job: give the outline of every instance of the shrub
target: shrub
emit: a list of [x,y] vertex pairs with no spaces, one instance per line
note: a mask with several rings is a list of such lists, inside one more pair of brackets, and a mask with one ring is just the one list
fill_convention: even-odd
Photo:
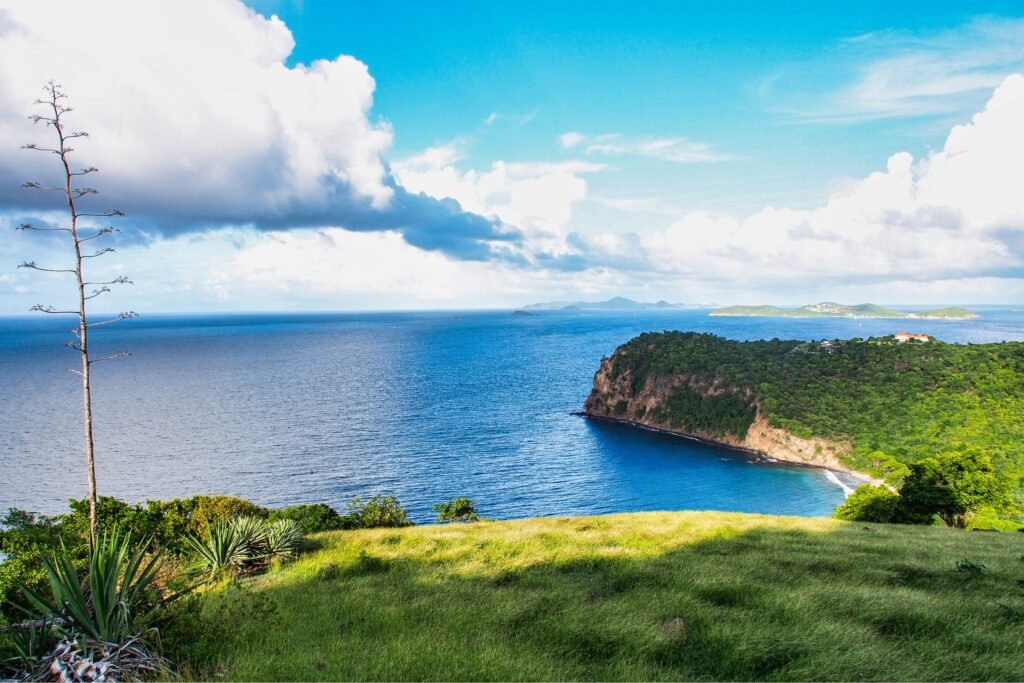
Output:
[[862,485],[856,489],[834,513],[835,518],[851,521],[886,523],[893,520],[899,500],[899,496],[884,486]]
[[359,497],[349,503],[349,514],[358,528],[401,527],[412,526],[413,522],[408,519],[407,514],[400,502],[396,498],[389,496],[385,497],[377,495],[364,502]]
[[319,532],[350,528],[355,527],[355,520],[350,517],[344,517],[332,508],[325,504],[319,503],[310,505],[298,505],[285,508],[271,510],[268,519],[272,522],[280,520],[291,520],[297,523],[305,535]]
[[[10,509],[8,513],[0,522],[4,527],[0,534],[0,550],[6,558],[0,563],[0,605],[7,620],[14,621],[24,615],[14,606],[20,593],[19,586],[24,585],[37,592],[45,591],[48,583],[43,557],[61,547],[59,519],[39,515],[16,509]],[[69,541],[69,552],[73,551],[73,560],[77,569],[84,569],[87,549],[84,543],[78,544]]]
[[472,522],[479,521],[480,518],[477,512],[475,503],[472,499],[465,497],[456,497],[444,503],[433,505],[432,510],[437,513],[437,521],[442,523],[453,522]]
[[199,533],[215,522],[226,522],[238,517],[256,517],[262,519],[268,518],[269,510],[240,498],[219,495],[217,496],[196,496],[191,499],[193,507],[189,521],[189,530],[194,534]]
[[947,453],[912,464],[900,490],[900,501],[897,511],[897,520],[909,523],[929,523],[936,514],[949,526],[964,528],[979,508],[988,507],[1003,511],[1011,511],[1015,507],[1010,496],[1010,478],[996,472],[989,457],[973,449],[958,453]]

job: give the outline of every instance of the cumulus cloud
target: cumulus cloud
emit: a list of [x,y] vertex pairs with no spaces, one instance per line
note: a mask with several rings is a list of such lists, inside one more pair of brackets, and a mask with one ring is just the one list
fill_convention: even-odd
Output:
[[[136,224],[164,234],[228,225],[250,225],[266,229],[331,225],[365,231],[394,230],[414,245],[468,259],[488,258],[496,243],[517,241],[516,230],[465,211],[457,203],[410,192],[395,181],[384,159],[393,139],[389,124],[370,118],[375,83],[364,64],[348,55],[292,67],[285,63],[295,44],[289,29],[278,18],[261,16],[236,0],[188,0],[162,5],[121,0],[87,4],[16,0],[0,16],[0,138],[12,145],[46,139],[47,131],[32,127],[25,118],[43,83],[52,77],[64,85],[74,107],[70,125],[87,129],[92,138],[77,145],[80,164],[99,166],[103,173],[96,180],[106,201],[133,214]],[[38,194],[15,190],[25,179],[44,179],[53,172],[51,159],[12,149],[0,156],[0,204],[21,209],[40,208]]]
[[733,156],[717,152],[710,144],[681,137],[629,137],[616,133],[589,136],[575,131],[570,131],[559,136],[559,144],[564,149],[580,149],[587,154],[610,155],[627,155],[648,157],[679,164],[731,160]]
[[489,216],[500,222],[516,225],[525,237],[527,247],[560,250],[570,221],[573,205],[587,196],[587,183],[583,175],[603,171],[606,166],[583,160],[572,160],[560,162],[494,162],[488,171],[460,170],[455,163],[462,157],[451,144],[432,148],[407,159],[395,162],[394,169],[397,177],[406,188],[437,198],[452,198],[468,210],[480,215]]
[[743,219],[695,212],[683,217],[666,230],[649,236],[643,245],[657,269],[741,282],[858,282],[913,281],[1024,275],[1024,196],[1019,187],[1024,168],[1024,76],[1008,77],[996,90],[985,108],[968,123],[953,128],[942,149],[917,162],[905,151],[891,156],[885,169],[836,191],[824,206],[809,211],[769,207]]
[[[603,201],[590,196],[585,174],[594,170],[580,162],[521,164],[497,162],[485,171],[459,170],[460,154],[447,148],[433,149],[395,164],[396,175],[411,189],[439,197],[453,197],[472,211],[524,226],[526,251],[522,263],[456,264],[444,275],[425,259],[396,257],[404,275],[413,272],[448,283],[460,282],[473,293],[457,294],[457,287],[433,294],[468,304],[489,291],[490,301],[508,301],[518,291],[522,301],[588,292],[598,296],[620,293],[688,301],[755,299],[871,298],[891,302],[999,301],[1024,294],[1024,195],[1017,188],[1024,169],[1024,76],[1009,77],[996,89],[986,107],[967,123],[952,129],[942,149],[918,160],[903,151],[892,155],[882,170],[844,184],[816,209],[769,207],[742,217],[696,210],[678,217],[665,229],[642,232],[599,233],[571,228],[573,208],[581,201]],[[239,277],[245,263],[256,273],[253,263],[240,261],[231,277]],[[267,248],[262,261],[269,265],[273,251]]]

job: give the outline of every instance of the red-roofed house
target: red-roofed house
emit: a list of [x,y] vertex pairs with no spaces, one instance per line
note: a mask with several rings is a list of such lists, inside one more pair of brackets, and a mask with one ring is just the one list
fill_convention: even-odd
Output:
[[913,334],[906,332],[900,332],[895,335],[895,339],[901,343],[913,340],[924,342],[930,341],[930,336],[923,334]]

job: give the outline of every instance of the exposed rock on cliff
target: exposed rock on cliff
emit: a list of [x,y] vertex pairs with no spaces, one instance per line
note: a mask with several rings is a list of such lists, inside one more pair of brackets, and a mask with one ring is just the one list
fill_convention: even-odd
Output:
[[584,413],[589,416],[618,420],[745,450],[776,460],[810,465],[859,474],[844,464],[841,458],[850,451],[849,445],[825,440],[803,438],[769,424],[760,411],[751,388],[728,385],[720,379],[697,375],[678,374],[670,376],[649,375],[642,379],[635,377],[630,369],[616,364],[618,352],[611,357],[603,359],[594,379],[592,392],[584,403]]

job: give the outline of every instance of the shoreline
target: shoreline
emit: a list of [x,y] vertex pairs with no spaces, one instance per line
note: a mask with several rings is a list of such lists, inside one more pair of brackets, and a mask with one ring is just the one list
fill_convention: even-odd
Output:
[[667,435],[684,439],[745,455],[758,464],[778,464],[802,468],[809,468],[831,472],[840,472],[868,484],[889,486],[884,482],[865,473],[847,468],[836,468],[818,464],[787,459],[775,458],[770,454],[721,441],[683,432],[649,425],[626,419],[594,414],[583,411],[575,411],[571,414],[593,420],[616,423],[643,430]]

